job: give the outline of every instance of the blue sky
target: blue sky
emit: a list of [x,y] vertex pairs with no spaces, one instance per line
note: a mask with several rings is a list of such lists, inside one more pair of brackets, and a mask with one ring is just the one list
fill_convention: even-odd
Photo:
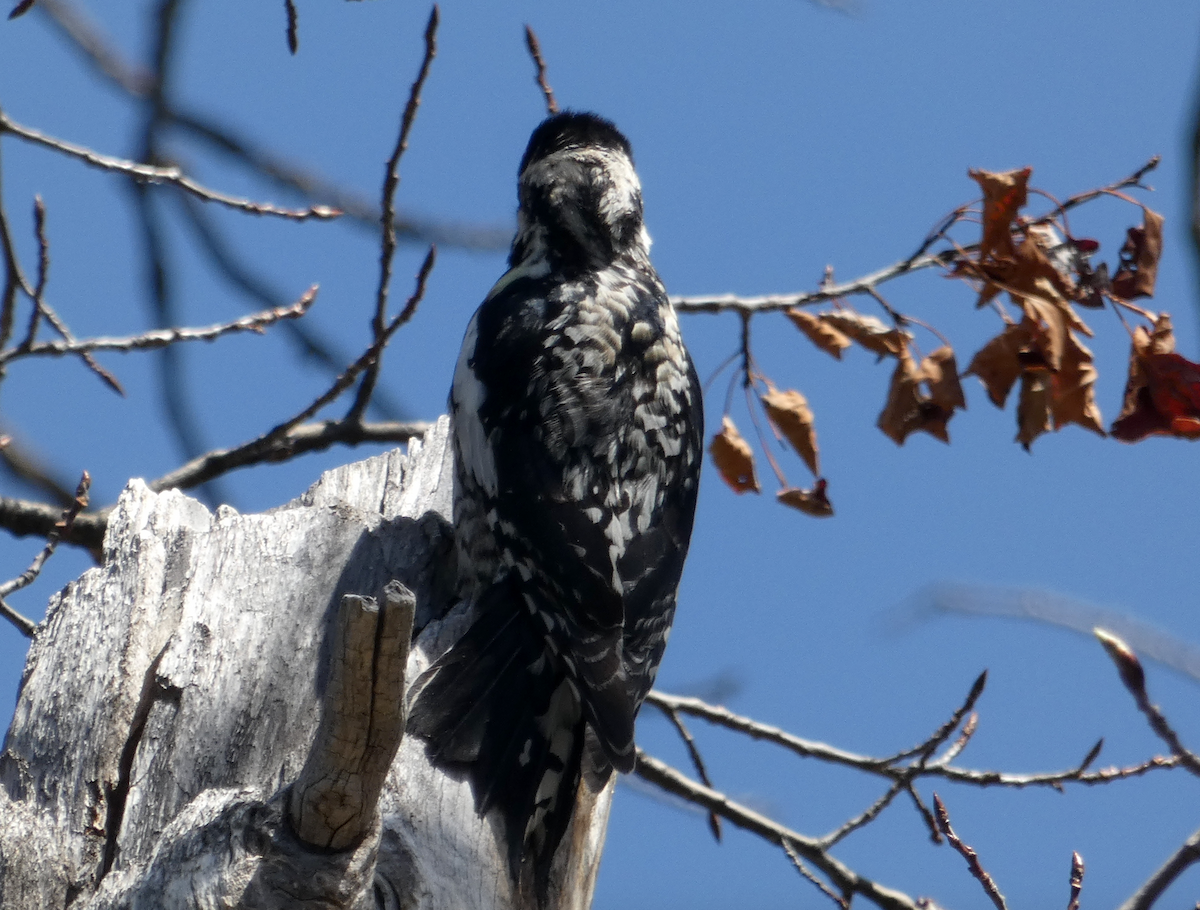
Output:
[[[560,103],[610,116],[634,143],[658,269],[673,294],[789,292],[814,288],[827,264],[846,279],[906,257],[944,214],[977,194],[966,169],[1033,167],[1031,183],[1061,197],[1116,180],[1161,153],[1145,202],[1166,216],[1166,243],[1154,305],[1173,312],[1182,353],[1197,357],[1197,277],[1187,244],[1184,178],[1197,77],[1200,6],[1188,1],[970,4],[861,0],[852,16],[798,0],[699,4],[664,3],[443,3],[438,53],[402,170],[400,210],[425,218],[506,226],[513,222],[516,164],[543,107],[521,39],[524,22],[537,29]],[[1040,624],[970,616],[906,622],[926,585],[947,582],[1049,591],[1127,614],[1198,644],[1194,527],[1200,490],[1194,445],[1159,438],[1128,447],[1072,427],[1037,440],[1030,455],[1014,443],[1014,409],[995,410],[973,378],[964,383],[970,408],[951,422],[951,446],[918,436],[899,449],[874,427],[892,368],[857,350],[837,362],[814,350],[778,315],[753,325],[755,358],[778,386],[803,389],[813,407],[836,517],[820,522],[779,507],[771,496],[737,498],[707,470],[679,614],[659,683],[668,691],[697,691],[719,676],[737,681],[733,710],[846,748],[884,755],[918,742],[947,716],[982,668],[991,672],[979,729],[961,763],[1017,771],[1068,768],[1104,735],[1103,765],[1140,761],[1158,749],[1098,645],[1088,637]],[[300,4],[300,55],[286,54],[282,4],[185,4],[176,85],[181,104],[208,113],[343,185],[375,198],[419,55],[428,8],[408,3]],[[1066,794],[939,789],[962,836],[976,847],[1014,907],[1065,901],[1071,849],[1087,861],[1084,896],[1094,907],[1117,905],[1197,826],[1198,782],[1177,774]],[[32,264],[31,196],[45,196],[53,261],[49,298],[78,335],[132,333],[148,326],[127,191],[116,179],[6,137],[2,145],[3,199],[27,266]],[[595,907],[821,907],[827,905],[774,848],[733,830],[716,846],[701,818],[629,785],[618,791]],[[122,401],[75,363],[14,364],[0,392],[0,424],[33,446],[66,478],[91,470],[95,502],[111,502],[129,476],[157,477],[183,461],[161,417],[152,356],[102,357],[130,389]],[[239,251],[287,298],[321,283],[309,326],[350,355],[364,346],[377,274],[377,240],[354,225],[274,222],[208,208]],[[13,119],[113,154],[130,154],[137,112],[117,91],[99,84],[36,13],[0,26],[0,105]],[[214,448],[246,440],[309,402],[328,381],[276,332],[186,349],[186,376],[204,440]],[[503,253],[443,250],[418,315],[388,349],[383,383],[413,418],[441,414],[461,333],[472,310],[503,269]],[[879,786],[706,728],[693,722],[716,786],[806,833],[820,834],[869,805]],[[835,852],[882,883],[961,909],[986,901],[956,854],[931,844],[911,806],[899,804]],[[1000,326],[963,284],[928,273],[882,287],[892,307],[930,322],[952,339],[962,365]],[[187,225],[168,213],[181,321],[199,326],[255,310],[194,254]],[[344,449],[229,476],[226,495],[243,511],[270,508],[302,492],[324,469],[367,454]],[[1119,409],[1129,340],[1108,312],[1089,314],[1106,425]],[[1151,664],[1150,693],[1194,747],[1200,740],[1197,682]],[[1071,215],[1075,235],[1095,237],[1110,265],[1138,209],[1106,199]],[[704,378],[737,346],[735,316],[692,315],[683,329]],[[177,153],[206,183],[257,197],[279,197],[207,150],[176,136]],[[131,59],[144,55],[143,4],[90,4],[90,12]],[[88,566],[84,556],[64,551],[14,605],[38,617],[52,591]],[[12,704],[24,657],[24,639],[0,627],[0,701]],[[678,764],[687,761],[667,725],[648,711],[638,731],[644,748]],[[0,577],[17,575],[39,549],[36,541],[0,538]],[[397,256],[393,300],[403,300],[425,249],[406,245]],[[1200,873],[1193,869],[1160,904],[1180,907],[1200,895]],[[719,423],[725,382],[717,381],[707,403],[710,427]],[[785,453],[788,476],[801,481],[805,468]],[[0,496],[28,493],[0,478]]]

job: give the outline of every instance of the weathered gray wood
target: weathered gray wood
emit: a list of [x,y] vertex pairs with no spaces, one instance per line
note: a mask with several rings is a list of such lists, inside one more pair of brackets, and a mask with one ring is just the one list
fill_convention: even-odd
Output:
[[[325,907],[484,908],[533,907],[528,882],[515,894],[491,821],[476,817],[469,786],[428,765],[420,740],[401,739],[394,761],[387,760],[404,728],[400,677],[412,681],[470,621],[466,605],[454,605],[448,527],[451,473],[444,418],[423,442],[327,473],[303,497],[265,514],[243,516],[225,507],[213,514],[180,493],[153,494],[139,481],[130,482],[110,520],[103,563],[57,595],[31,649],[17,709],[0,758],[0,905],[6,909],[167,907]],[[589,905],[612,793],[612,781],[602,788],[583,783],[575,820],[556,861],[551,903],[568,909]],[[415,636],[404,671],[385,587],[396,579],[415,594]],[[379,630],[394,640],[365,648]],[[373,664],[364,668],[351,655],[369,653]],[[386,605],[371,616],[365,597]],[[391,589],[391,605],[400,610],[400,588]]]

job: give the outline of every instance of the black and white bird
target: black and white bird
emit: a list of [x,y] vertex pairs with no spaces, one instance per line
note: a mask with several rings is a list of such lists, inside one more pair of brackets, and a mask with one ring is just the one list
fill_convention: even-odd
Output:
[[[520,165],[518,225],[507,272],[491,290],[469,324],[457,365],[450,402],[455,460],[454,524],[464,594],[475,603],[477,617],[460,639],[417,680],[409,724],[436,763],[461,767],[472,782],[478,812],[498,811],[503,819],[513,880],[528,859],[543,889],[551,860],[570,820],[584,760],[602,775],[634,768],[634,719],[655,678],[675,612],[677,590],[690,539],[702,458],[702,394],[665,289],[650,262],[641,191],[627,140],[611,123],[592,114],[564,112],[536,127]],[[585,758],[585,726],[594,731],[594,745]]]

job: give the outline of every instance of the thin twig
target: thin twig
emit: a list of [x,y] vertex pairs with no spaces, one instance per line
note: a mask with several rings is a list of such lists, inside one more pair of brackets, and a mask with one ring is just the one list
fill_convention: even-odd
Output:
[[[300,166],[261,148],[229,128],[193,112],[170,111],[166,114],[172,125],[207,143],[212,149],[229,157],[255,175],[266,179],[281,189],[302,194],[306,198],[319,201],[342,213],[344,218],[378,234],[381,216],[377,203],[332,183],[318,175],[307,172]],[[476,250],[500,250],[509,247],[513,231],[511,227],[445,223],[398,216],[393,221],[398,240]]]
[[878,799],[861,814],[850,819],[833,831],[821,838],[820,842],[825,849],[831,848],[850,834],[874,820],[894,799],[901,792],[911,785],[906,780],[898,780]]
[[231,195],[205,187],[186,175],[177,167],[163,167],[135,162],[98,153],[89,148],[49,136],[37,130],[18,124],[0,110],[0,134],[7,133],[76,158],[103,170],[124,174],[141,183],[173,185],[202,199],[253,214],[278,216],[292,220],[329,219],[338,217],[341,213],[332,207],[321,205],[311,206],[304,209],[289,209],[267,202],[262,203]]
[[28,289],[28,284],[21,270],[3,202],[3,181],[0,179],[0,250],[3,254],[5,267],[5,279],[3,291],[0,295],[0,349],[8,344],[12,334],[15,318],[18,290]]
[[[693,736],[680,717],[677,711],[660,705],[656,705],[672,724],[683,741],[686,747],[695,770],[704,785],[711,788],[713,785]],[[710,829],[716,841],[720,843],[722,834],[719,817],[714,813],[710,811],[708,815]]]
[[[222,234],[211,214],[202,203],[188,194],[176,193],[175,197],[187,222],[195,231],[201,250],[207,254],[217,272],[246,297],[269,309],[288,306],[288,298],[240,257],[239,248]],[[281,325],[284,334],[293,341],[302,357],[318,364],[333,375],[338,375],[349,358],[327,341],[319,331],[309,330],[304,321],[289,320]],[[372,397],[371,408],[381,419],[396,420],[404,418],[404,408],[383,389],[377,388]]]
[[940,844],[944,841],[941,833],[938,829],[937,822],[932,812],[926,805],[924,801],[916,790],[914,785],[910,782],[905,788],[918,813],[925,823],[933,843]]
[[971,874],[979,881],[985,892],[998,910],[1007,910],[1007,905],[995,882],[979,861],[976,851],[960,839],[951,826],[947,810],[936,792],[933,796],[935,815],[939,829],[951,845],[966,861]]
[[[47,322],[67,341],[74,341],[73,336],[65,323],[43,298],[42,290],[30,283],[21,268],[16,253],[7,219],[0,198],[0,245],[3,249],[6,268],[6,280],[3,296],[0,300],[0,349],[6,345],[11,336],[17,291],[21,291],[34,303],[35,315],[31,316],[31,327],[35,327],[36,312],[40,312]],[[87,353],[82,353],[80,357],[88,368],[119,394],[124,395],[124,389],[114,375],[102,367]],[[47,266],[41,266],[42,251],[44,236],[39,229],[39,265],[40,277],[44,276]],[[44,279],[40,283],[44,291]]]
[[[801,306],[807,306],[852,295],[870,293],[878,285],[909,273],[933,267],[946,267],[966,253],[977,251],[979,247],[975,244],[934,254],[923,254],[908,258],[866,275],[840,284],[823,286],[817,291],[783,295],[741,296],[732,294],[701,296],[679,296],[670,298],[676,309],[682,312],[701,312],[716,313],[730,311],[749,313],[771,312]],[[1050,212],[1028,221],[1029,225],[1047,223],[1067,211],[1101,196],[1125,187],[1140,186],[1141,178],[1158,165],[1160,158],[1155,156],[1131,175],[1105,187],[1072,196]]]
[[35,235],[38,246],[38,268],[29,322],[22,346],[32,345],[35,340],[44,306],[44,294],[48,278],[49,264],[49,246],[45,228],[46,211],[44,203],[40,195],[35,195],[34,206]]
[[15,610],[4,601],[7,596],[31,584],[39,575],[45,563],[54,553],[60,541],[70,530],[80,512],[87,507],[91,478],[88,472],[84,471],[76,490],[74,500],[64,511],[47,538],[45,545],[26,570],[17,577],[0,585],[0,614],[11,621],[26,637],[33,637],[36,630],[36,624]]
[[[439,7],[434,3],[424,35],[425,51],[419,72],[410,89],[395,147],[387,163],[382,194],[380,277],[372,326],[375,339],[379,340],[385,330],[393,259],[397,244],[395,228],[395,194],[400,181],[399,162],[408,146],[408,138],[421,102],[421,93],[437,50],[436,37],[439,20]],[[382,347],[379,355],[365,370],[359,389],[347,417],[359,420],[369,404],[378,376],[382,359]]]
[[977,728],[978,724],[978,714],[973,712],[967,719],[959,735],[951,746],[942,754],[931,760],[928,764],[933,765],[947,765],[959,755],[967,745]]
[[291,54],[294,55],[298,52],[298,12],[293,0],[285,0],[285,9],[287,18],[286,35],[288,47]]
[[127,63],[111,41],[103,35],[99,27],[79,8],[66,0],[41,0],[38,7],[73,45],[78,49],[98,73],[133,97],[142,98],[149,93],[152,76],[143,68]]
[[38,624],[10,606],[4,599],[0,596],[0,616],[10,621],[22,635],[28,638],[33,638],[36,633]]
[[843,910],[848,910],[849,902],[847,898],[838,895],[826,884],[817,877],[815,873],[807,867],[786,838],[781,845],[787,855],[799,873],[839,907]]
[[893,764],[912,757],[922,755],[928,758],[957,729],[962,721],[972,710],[985,689],[989,673],[984,669],[974,681],[963,703],[955,711],[948,720],[924,742],[910,749],[897,753],[886,760],[886,764]]
[[1200,756],[1185,747],[1159,707],[1151,703],[1145,685],[1145,673],[1135,653],[1120,637],[1104,629],[1096,628],[1094,633],[1116,666],[1123,684],[1133,697],[1139,709],[1146,717],[1154,733],[1168,745],[1172,752],[1189,771],[1200,777]]
[[[671,695],[655,690],[648,694],[646,701],[657,706],[665,706],[706,720],[754,739],[771,742],[799,755],[858,769],[893,781],[913,779],[914,766],[900,763],[905,759],[932,753],[953,730],[965,712],[975,703],[981,683],[978,679],[964,706],[927,741],[912,749],[886,757],[872,757],[796,736],[771,725],[764,724],[694,698]],[[1060,788],[1063,783],[1102,784],[1118,778],[1139,776],[1150,771],[1177,767],[1180,763],[1178,759],[1156,758],[1130,768],[1114,768],[1088,773],[1088,769],[1099,753],[1102,740],[1091,748],[1082,761],[1068,770],[1022,774],[962,768],[946,764],[920,763],[915,778],[935,777],[978,786],[999,786],[1019,789],[1034,786]]]
[[791,830],[730,799],[723,794],[689,779],[679,771],[639,749],[634,773],[665,791],[716,813],[737,827],[746,830],[780,846],[787,841],[794,851],[826,875],[840,890],[849,895],[860,895],[885,910],[918,910],[918,904],[908,896],[863,877],[821,849],[819,842]]
[[[339,420],[305,424],[291,428],[286,434],[263,446],[260,440],[232,449],[214,450],[149,483],[151,490],[188,489],[236,469],[257,464],[286,461],[303,454],[324,450],[336,444],[352,446],[367,443],[398,443],[421,437],[431,426],[424,422],[390,422],[354,423]],[[0,496],[0,526],[15,537],[48,535],[62,512],[60,508],[49,504]],[[65,542],[92,550],[101,547],[111,507],[79,515],[70,531],[62,536]]]
[[536,81],[544,97],[548,114],[552,116],[559,113],[559,107],[553,92],[547,80],[547,67],[541,51],[539,40],[530,25],[525,24],[525,36],[527,46],[536,68]]
[[20,0],[17,4],[11,11],[8,16],[9,20],[13,20],[23,15],[31,9],[37,0]]
[[1080,910],[1080,898],[1085,870],[1085,866],[1081,855],[1077,852],[1073,852],[1069,884],[1070,889],[1067,910]]
[[0,435],[0,465],[13,476],[23,483],[49,495],[56,506],[60,509],[70,504],[73,499],[72,488],[53,473],[43,460],[30,451],[10,434]]
[[97,351],[129,351],[161,348],[181,342],[208,341],[227,335],[248,331],[260,333],[267,327],[282,320],[298,318],[306,313],[315,299],[317,288],[315,284],[294,304],[256,313],[230,322],[195,328],[180,327],[149,331],[138,335],[119,337],[101,337],[55,342],[45,342],[0,352],[0,365],[20,357],[41,355],[60,356]]
[[157,493],[169,489],[189,489],[236,469],[263,463],[287,461],[298,455],[324,450],[335,444],[354,445],[373,442],[386,443],[399,443],[423,436],[431,425],[425,422],[405,422],[393,421],[372,423],[332,420],[290,427],[287,432],[265,443],[260,438],[238,447],[211,451],[150,482],[148,486]]
[[1180,847],[1123,905],[1118,910],[1149,910],[1165,890],[1190,866],[1200,861],[1200,829],[1198,829]]
[[32,583],[40,573],[45,563],[53,554],[62,538],[70,529],[79,513],[88,506],[88,493],[91,483],[90,473],[84,471],[77,487],[73,501],[63,512],[49,535],[43,548],[27,569],[19,576],[0,585],[0,598],[6,597]]

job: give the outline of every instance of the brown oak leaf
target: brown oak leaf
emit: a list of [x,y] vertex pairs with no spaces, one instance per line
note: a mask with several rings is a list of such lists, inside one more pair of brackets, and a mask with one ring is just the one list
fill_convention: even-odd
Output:
[[843,350],[851,345],[851,339],[843,332],[828,322],[819,317],[799,308],[793,308],[786,311],[787,317],[819,348],[839,359]]
[[898,445],[902,445],[912,432],[926,432],[944,442],[949,442],[947,423],[954,412],[936,403],[920,387],[926,376],[905,349],[899,358],[889,386],[888,397],[884,408],[877,421],[877,427]]
[[770,421],[803,459],[814,475],[819,475],[819,454],[812,412],[804,395],[796,390],[779,391],[772,386],[767,393],[761,396],[762,403]]
[[1080,342],[1072,333],[1068,333],[1068,340],[1059,371],[1051,377],[1051,417],[1056,430],[1070,423],[1075,423],[1102,436],[1106,435],[1103,426],[1101,413],[1095,399],[1095,384],[1098,374],[1094,366],[1092,352]]
[[880,355],[899,357],[905,349],[911,337],[907,332],[897,328],[890,328],[877,318],[860,314],[851,310],[838,310],[830,312],[818,314],[820,319],[841,332],[863,347]]
[[1021,386],[1017,409],[1018,432],[1016,439],[1028,452],[1033,441],[1043,433],[1051,429],[1050,412],[1050,394],[1051,374],[1045,370],[1032,369],[1021,373]]
[[721,477],[737,494],[749,491],[760,492],[760,487],[755,474],[752,449],[740,434],[730,417],[726,415],[723,419],[721,432],[715,435],[710,445],[710,453]]
[[1033,344],[1033,325],[1026,320],[1019,324],[1008,325],[1002,333],[992,339],[974,355],[965,375],[973,375],[979,378],[994,405],[1002,409],[1012,387],[1023,371],[1024,363]]
[[1026,204],[1028,179],[1032,172],[1031,168],[1026,168],[1005,172],[990,172],[982,170],[969,170],[968,175],[978,183],[983,192],[983,234],[980,245],[979,256],[980,262],[991,257],[1006,258],[1013,256],[1012,230],[1018,211]]
[[1111,289],[1114,294],[1127,300],[1139,297],[1152,297],[1154,292],[1158,263],[1162,250],[1162,239],[1163,216],[1143,206],[1144,218],[1142,227],[1129,227],[1126,240],[1120,252],[1120,264],[1111,281]]
[[777,492],[777,497],[780,502],[814,517],[827,517],[833,515],[833,507],[827,496],[827,482],[823,479],[818,479],[811,490],[805,490],[797,488],[786,488]]
[[1122,410],[1110,429],[1113,437],[1126,442],[1135,442],[1151,435],[1166,435],[1191,439],[1200,438],[1200,364],[1193,363],[1172,350],[1174,341],[1169,319],[1165,314],[1156,319],[1154,332],[1147,332],[1139,327],[1134,334],[1129,371]]
[[967,407],[965,398],[959,378],[954,351],[950,346],[946,345],[935,350],[922,360],[920,369],[924,377],[931,401],[947,412]]

